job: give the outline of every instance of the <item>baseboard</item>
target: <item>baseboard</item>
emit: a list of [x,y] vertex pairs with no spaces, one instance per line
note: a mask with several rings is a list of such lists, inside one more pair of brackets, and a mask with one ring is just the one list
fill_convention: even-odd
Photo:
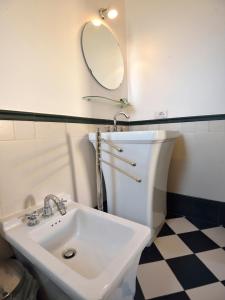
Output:
[[179,216],[184,216],[188,217],[202,220],[208,222],[217,226],[221,225],[225,225],[225,202],[216,201],[212,200],[195,197],[173,193],[167,193],[167,207],[168,215]]

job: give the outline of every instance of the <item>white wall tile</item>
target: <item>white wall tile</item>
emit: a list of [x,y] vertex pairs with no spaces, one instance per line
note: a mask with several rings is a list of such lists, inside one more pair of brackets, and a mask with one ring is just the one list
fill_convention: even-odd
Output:
[[0,163],[1,167],[0,178],[0,204],[4,217],[39,203],[42,203],[45,196],[50,193],[56,194],[61,193],[71,194],[73,198],[73,183],[71,158],[70,154],[74,150],[68,151],[69,146],[64,138],[57,139],[45,138],[47,139],[23,140],[10,141],[4,142],[0,142]]
[[89,131],[89,125],[87,124],[71,123],[67,123],[66,125],[66,129],[68,134],[73,137],[78,137],[82,136],[87,135],[87,134]]
[[158,130],[159,128],[159,124],[152,124],[148,125],[148,130]]
[[4,141],[5,140],[13,140],[15,137],[13,123],[13,121],[9,121],[4,120],[0,121],[0,140]]
[[224,179],[225,177],[225,141],[223,132],[208,133],[206,132],[196,132],[191,134],[183,132],[181,137],[177,139],[172,158],[168,179],[168,190],[175,193],[220,201],[225,201],[224,197],[225,193]]
[[136,129],[137,126],[129,126],[129,131],[134,131],[138,130],[138,128]]
[[74,198],[79,202],[89,206],[96,206],[96,181],[95,174],[95,151],[93,145],[89,141],[87,135],[82,137],[69,137],[70,150],[70,154],[71,160],[70,158],[72,176],[73,180]]
[[56,138],[65,137],[66,131],[66,127],[64,123],[48,122],[35,122],[36,136],[36,138],[40,139],[47,138]]
[[98,125],[93,124],[89,124],[88,126],[88,130],[89,134],[91,132],[96,132],[98,127]]
[[15,138],[19,140],[20,139],[34,139],[35,137],[35,129],[34,122],[28,121],[14,121]]
[[[113,130],[113,125],[89,125],[88,132],[96,132],[98,128],[99,128],[101,132],[112,132]],[[133,128],[126,126],[118,125],[117,127],[117,131],[132,131],[131,129]]]
[[195,122],[185,122],[181,123],[181,131],[185,133],[195,133],[196,129],[196,125]]
[[[107,125],[95,124],[97,125],[93,124],[89,124],[88,127],[88,132],[96,132],[99,127],[99,129],[102,133],[103,132],[113,131],[113,125]],[[119,129],[122,127],[118,126]]]
[[[111,125],[112,126],[108,125],[97,125],[97,128],[99,128],[101,132],[108,132],[108,131],[113,129],[113,126]],[[119,124],[117,128],[118,128],[119,131],[120,127]]]
[[134,126],[130,126],[130,131],[144,131],[149,130],[149,125],[138,125]]
[[164,124],[159,124],[158,127],[160,130],[168,130],[177,131],[181,131],[181,124],[179,123],[162,123]]
[[225,121],[223,120],[220,120],[216,121],[210,121],[209,124],[209,131],[212,132],[225,132]]
[[122,131],[129,131],[129,126],[120,126],[120,129],[122,129]]
[[167,130],[177,131],[181,131],[181,123],[168,123],[167,126]]
[[159,130],[166,130],[166,124],[159,124]]
[[200,122],[195,122],[196,132],[200,132],[205,133],[209,131],[209,122],[207,121],[198,121]]

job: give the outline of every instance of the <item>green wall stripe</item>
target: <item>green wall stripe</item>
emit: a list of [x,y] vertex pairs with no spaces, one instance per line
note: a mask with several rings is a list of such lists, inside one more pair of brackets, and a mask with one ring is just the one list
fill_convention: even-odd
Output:
[[[106,124],[111,125],[113,124],[113,120],[107,119],[89,118],[64,115],[46,114],[42,113],[26,112],[14,111],[4,110],[0,110],[0,119],[3,120],[11,120],[28,121],[49,122],[53,122],[74,123],[91,124],[108,125]],[[118,121],[119,126],[120,125],[128,125],[126,121]]]
[[157,124],[176,123],[191,122],[204,121],[208,121],[225,120],[225,114],[217,114],[215,115],[206,115],[194,116],[180,117],[172,118],[160,119],[156,119],[133,121],[132,121],[128,124],[132,126],[138,125]]
[[[15,120],[28,121],[51,122],[76,123],[88,124],[111,125],[113,124],[113,120],[107,119],[93,118],[81,117],[66,115],[47,114],[43,113],[28,112],[18,111],[4,110],[0,110],[0,120]],[[225,114],[218,114],[214,115],[209,115],[191,116],[171,118],[161,119],[152,119],[133,121],[118,121],[118,125],[125,125],[129,126],[158,124],[175,123],[191,122],[204,121],[210,121],[225,120]]]

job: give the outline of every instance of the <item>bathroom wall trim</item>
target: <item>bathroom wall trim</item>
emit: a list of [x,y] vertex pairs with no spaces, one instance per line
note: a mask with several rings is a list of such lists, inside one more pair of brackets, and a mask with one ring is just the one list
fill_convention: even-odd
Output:
[[[90,124],[108,125],[106,124],[112,125],[114,120],[106,119],[90,118],[65,115],[48,114],[42,113],[28,112],[18,111],[4,110],[0,110],[0,120],[7,120],[28,121],[49,122],[75,123]],[[127,126],[129,122],[123,121],[118,121],[118,124]]]
[[188,196],[174,193],[167,193],[167,207],[168,215],[178,216],[176,217],[183,216],[188,217],[199,221],[200,223],[201,221],[217,226],[221,225],[225,226],[225,202],[216,201],[212,200],[195,197]]
[[[16,120],[27,121],[50,122],[74,123],[91,124],[106,124],[113,125],[113,120],[108,119],[94,118],[82,117],[67,115],[62,115],[41,113],[20,111],[6,110],[0,110],[0,120]],[[131,126],[140,125],[174,123],[190,122],[205,121],[210,121],[225,120],[225,114],[217,114],[215,115],[209,115],[191,116],[171,118],[159,119],[155,119],[132,121],[118,121],[119,125]]]
[[142,120],[128,122],[130,126],[141,125],[152,125],[157,124],[174,123],[191,122],[206,121],[210,121],[225,120],[225,114],[215,114],[211,115],[207,115],[191,116],[182,117],[170,118],[156,119]]

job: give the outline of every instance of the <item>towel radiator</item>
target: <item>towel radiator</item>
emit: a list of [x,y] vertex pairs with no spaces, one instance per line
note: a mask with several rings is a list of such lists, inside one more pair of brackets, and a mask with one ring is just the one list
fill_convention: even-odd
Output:
[[116,170],[126,176],[130,178],[138,183],[142,183],[142,179],[137,177],[122,169],[114,165],[113,164],[102,159],[102,152],[104,152],[134,167],[136,166],[136,162],[130,160],[124,157],[115,154],[110,151],[102,149],[102,143],[106,143],[107,144],[119,152],[123,152],[123,149],[119,147],[112,142],[101,138],[101,133],[98,127],[96,134],[96,176],[97,198],[97,205],[99,210],[103,211],[103,180],[102,163],[103,163]]

